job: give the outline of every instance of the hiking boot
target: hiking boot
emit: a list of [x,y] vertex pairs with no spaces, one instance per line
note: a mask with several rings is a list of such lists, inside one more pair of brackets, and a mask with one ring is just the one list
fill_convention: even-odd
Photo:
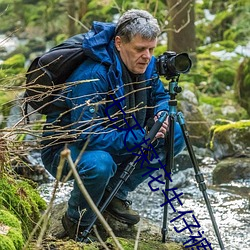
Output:
[[93,236],[94,235],[90,233],[89,236],[84,239],[83,234],[83,233],[87,227],[85,227],[81,226],[70,218],[67,216],[66,212],[62,218],[62,224],[66,234],[64,235],[69,237],[69,238],[74,240],[78,242],[82,242],[89,243],[93,242],[98,241],[97,237]]
[[115,197],[113,199],[108,206],[105,211],[117,220],[121,222],[126,224],[131,225],[137,224],[140,220],[140,217],[138,213],[130,208],[131,204],[132,206],[132,201],[126,200],[122,200]]

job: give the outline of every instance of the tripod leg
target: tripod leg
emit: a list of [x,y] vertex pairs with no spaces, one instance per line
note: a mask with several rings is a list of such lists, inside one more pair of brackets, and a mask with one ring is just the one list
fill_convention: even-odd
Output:
[[197,160],[194,153],[189,137],[189,133],[188,133],[183,115],[181,112],[178,112],[177,115],[178,120],[181,127],[186,144],[189,155],[194,168],[196,181],[197,181],[199,188],[202,193],[208,210],[213,226],[215,232],[220,246],[221,250],[225,249],[222,241],[218,227],[213,213],[212,209],[206,190],[206,184],[205,184],[203,175],[200,170],[198,164]]
[[[101,213],[105,210],[117,193],[122,185],[129,177],[131,175],[135,168],[135,164],[137,157],[136,157],[133,162],[130,162],[120,177],[120,180],[116,186],[110,194],[99,210]],[[83,233],[82,235],[83,239],[86,239],[91,231],[97,219],[97,217],[96,215],[88,227]]]
[[[167,145],[168,151],[166,159],[166,163],[167,167],[166,171],[169,173],[171,173],[172,168],[173,170],[174,160],[174,124],[175,120],[174,116],[170,114],[168,120],[169,118],[169,130],[167,138]],[[167,225],[168,217],[168,205],[167,203],[164,207],[163,219],[162,234],[162,242],[165,243],[166,241],[166,235],[168,231]],[[165,195],[166,193],[165,199],[165,203],[166,203],[169,191],[169,178],[166,177],[166,174],[165,176]]]

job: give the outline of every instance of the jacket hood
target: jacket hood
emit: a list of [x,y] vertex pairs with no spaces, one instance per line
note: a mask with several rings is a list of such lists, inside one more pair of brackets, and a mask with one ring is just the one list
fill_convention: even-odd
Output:
[[115,28],[115,24],[111,23],[107,23],[94,21],[92,27],[90,31],[86,33],[83,42],[83,48],[85,51],[86,55],[95,60],[108,65],[112,64],[112,60],[111,58],[113,55],[114,42]]

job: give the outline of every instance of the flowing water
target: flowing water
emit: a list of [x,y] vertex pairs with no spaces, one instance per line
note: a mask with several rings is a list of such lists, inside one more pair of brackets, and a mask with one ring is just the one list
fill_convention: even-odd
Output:
[[[212,171],[215,166],[215,162],[210,158],[205,158],[202,163],[201,170],[203,174],[207,188],[206,192],[208,195],[215,219],[218,226],[221,237],[226,250],[250,250],[250,202],[249,198],[250,190],[250,180],[232,182],[228,184],[218,185],[212,185]],[[191,211],[200,225],[199,231],[204,232],[203,236],[212,244],[212,249],[217,250],[221,249],[218,242],[202,193],[197,186],[193,168],[189,168],[173,173],[172,178],[173,182],[170,183],[170,187],[177,187],[176,193],[184,193],[180,198],[182,205],[177,202],[173,202],[174,208],[178,211]],[[164,208],[159,206],[164,202],[164,196],[160,189],[154,192],[150,189],[148,183],[146,182],[139,186],[136,192],[131,193],[129,197],[133,202],[132,207],[138,211],[142,217],[149,219],[161,229]],[[169,222],[178,216],[169,205],[168,221],[167,225],[169,230],[168,237],[173,240],[181,242],[185,242],[191,234],[187,229],[181,233],[177,233],[174,228],[175,227],[180,231],[185,226],[181,218],[173,222]],[[70,182],[60,187],[57,194],[56,203],[67,200],[70,194],[72,183]],[[45,200],[49,201],[53,187],[53,182],[40,185],[40,191]],[[190,215],[185,214],[185,217],[190,224],[196,224]],[[152,187],[157,190],[160,184],[153,183]],[[169,198],[172,197],[170,192]]]

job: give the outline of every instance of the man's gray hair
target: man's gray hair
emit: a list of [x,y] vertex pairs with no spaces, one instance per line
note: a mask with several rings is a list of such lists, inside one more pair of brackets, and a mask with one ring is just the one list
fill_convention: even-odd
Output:
[[144,10],[140,10],[132,9],[133,10],[129,10],[122,15],[119,19],[116,28],[116,36],[120,36],[123,40],[123,41],[127,43],[131,41],[134,36],[139,35],[143,38],[148,40],[152,40],[157,38],[157,37],[160,33],[160,29],[157,20],[148,12]]

